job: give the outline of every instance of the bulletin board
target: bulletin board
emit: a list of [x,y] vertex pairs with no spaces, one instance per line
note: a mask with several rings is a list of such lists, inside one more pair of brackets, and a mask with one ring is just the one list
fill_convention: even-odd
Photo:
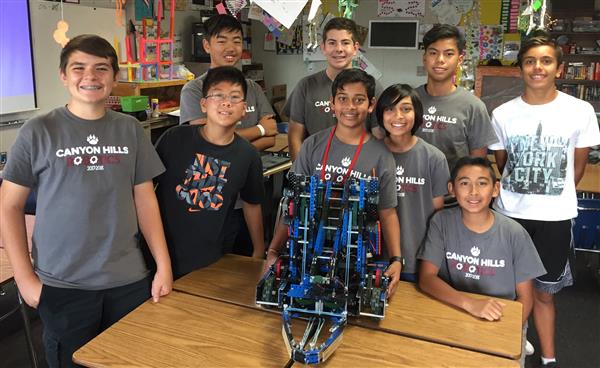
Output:
[[476,71],[475,90],[475,94],[485,103],[487,110],[490,115],[495,108],[508,101],[516,97],[521,95],[524,89],[524,85],[520,75],[520,69],[516,67],[479,66]]

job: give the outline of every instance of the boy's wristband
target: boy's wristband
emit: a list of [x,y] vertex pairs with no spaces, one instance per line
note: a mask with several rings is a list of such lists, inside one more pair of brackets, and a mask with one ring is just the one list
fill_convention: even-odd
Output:
[[261,124],[257,124],[257,126],[261,134],[261,137],[264,137],[266,133],[265,129]]

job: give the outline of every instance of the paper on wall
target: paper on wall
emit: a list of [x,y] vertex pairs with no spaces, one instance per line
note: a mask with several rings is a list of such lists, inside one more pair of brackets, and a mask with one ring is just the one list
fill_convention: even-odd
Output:
[[451,24],[452,25],[457,25],[460,21],[462,15],[454,5],[449,2],[449,0],[442,0],[432,4],[432,9],[433,13],[437,16],[439,23]]
[[473,8],[473,0],[452,0],[453,5],[457,8],[460,12],[465,13],[469,11]]
[[306,4],[308,0],[288,0],[284,1],[274,0],[254,0],[254,4],[259,6],[282,24],[289,29],[292,25]]
[[283,31],[281,33],[277,38],[277,42],[290,46],[292,45],[296,29],[297,26],[296,26],[289,29],[286,29]]
[[378,0],[378,8],[377,15],[380,17],[425,17],[425,0]]
[[263,16],[263,10],[259,6],[254,3],[253,2],[250,6],[248,13],[248,19],[252,19],[257,20],[262,22]]
[[373,63],[372,63],[359,51],[356,58],[354,62],[355,63],[357,67],[366,72],[375,78],[375,80],[379,80],[382,76],[382,73],[375,67]]
[[264,43],[264,50],[267,51],[276,51],[276,39],[273,33],[267,32],[266,34],[265,32]]

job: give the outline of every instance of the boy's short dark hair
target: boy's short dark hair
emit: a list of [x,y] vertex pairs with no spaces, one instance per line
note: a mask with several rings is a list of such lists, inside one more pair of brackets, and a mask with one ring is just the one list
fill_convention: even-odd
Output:
[[116,78],[116,76],[119,70],[118,59],[116,52],[112,45],[102,37],[91,34],[84,34],[75,37],[68,42],[62,50],[60,56],[60,63],[59,68],[62,73],[66,73],[66,70],[69,58],[73,52],[77,51],[103,58],[108,58]]
[[324,28],[322,37],[323,39],[323,43],[325,43],[327,39],[327,33],[331,30],[344,30],[348,31],[351,35],[353,43],[358,41],[358,30],[356,24],[353,20],[346,18],[340,17],[336,17],[329,20],[326,24]]
[[243,38],[243,30],[242,25],[238,19],[230,15],[226,14],[217,14],[212,16],[207,20],[204,23],[206,30],[205,39],[209,42],[210,38],[218,36],[221,32],[226,31],[232,32],[239,31]]
[[531,49],[535,47],[544,46],[549,46],[554,49],[555,58],[559,67],[562,63],[563,59],[563,54],[561,46],[554,40],[551,37],[547,32],[540,30],[532,32],[531,36],[524,40],[519,50],[517,57],[517,64],[522,70],[522,64],[524,55]]
[[406,84],[394,84],[385,89],[379,97],[376,106],[376,113],[377,121],[380,127],[385,130],[387,136],[390,133],[384,128],[383,115],[385,110],[393,107],[401,100],[406,97],[410,97],[414,111],[414,124],[411,130],[413,136],[421,125],[423,120],[423,107],[419,96],[414,88]]
[[353,68],[351,69],[346,69],[339,73],[336,77],[332,84],[332,96],[334,99],[337,94],[338,90],[342,90],[345,85],[353,83],[362,83],[365,87],[367,91],[367,95],[369,100],[369,105],[371,105],[371,101],[375,94],[375,81],[374,77],[364,71],[360,69]]
[[470,156],[466,156],[459,159],[456,163],[454,167],[451,172],[450,183],[454,184],[458,174],[461,169],[466,166],[479,166],[488,169],[492,182],[496,182],[497,178],[494,170],[491,163],[487,158]]
[[247,92],[247,83],[245,78],[242,72],[238,69],[234,67],[230,66],[222,66],[209,69],[203,82],[202,91],[203,96],[207,95],[210,88],[219,83],[224,82],[228,82],[232,84],[239,84],[242,88],[243,94],[245,99]]
[[425,51],[433,43],[439,40],[444,39],[455,39],[459,53],[463,52],[465,48],[466,42],[464,35],[457,27],[449,24],[436,24],[423,36],[423,43]]

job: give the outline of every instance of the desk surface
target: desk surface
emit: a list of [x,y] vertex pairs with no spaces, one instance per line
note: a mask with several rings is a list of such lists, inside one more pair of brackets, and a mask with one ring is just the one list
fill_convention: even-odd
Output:
[[[111,366],[178,367],[207,366],[238,367],[282,367],[288,362],[288,354],[281,337],[281,320],[277,315],[174,291],[156,304],[148,301],[87,344],[74,354],[74,362],[91,367],[107,367]],[[323,366],[330,367],[372,367],[376,366],[397,367],[438,367],[442,358],[445,366],[464,367],[517,367],[519,362],[422,341],[355,326],[347,326],[344,332],[342,344]]]
[[289,152],[288,147],[288,138],[287,134],[278,134],[275,138],[275,145],[265,150],[265,151],[274,152]]
[[[521,324],[522,308],[520,303],[507,300],[503,318],[496,322],[487,322],[433,299],[417,290],[414,284],[401,282],[396,293],[389,303],[385,319],[381,321],[365,318],[360,319],[352,318],[348,323],[375,329],[467,349],[514,359],[521,355]],[[239,305],[261,308],[255,304],[255,287],[262,274],[263,262],[252,258],[231,255],[227,255],[213,265],[193,272],[176,281],[173,289],[183,292]]]

